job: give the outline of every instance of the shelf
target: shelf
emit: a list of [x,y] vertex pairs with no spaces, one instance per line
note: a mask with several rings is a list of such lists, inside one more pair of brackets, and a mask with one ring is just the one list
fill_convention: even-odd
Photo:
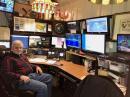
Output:
[[79,56],[87,59],[95,61],[96,59],[97,58],[90,55],[85,55],[87,54],[84,55],[80,54],[70,51],[66,51],[66,53],[67,53]]

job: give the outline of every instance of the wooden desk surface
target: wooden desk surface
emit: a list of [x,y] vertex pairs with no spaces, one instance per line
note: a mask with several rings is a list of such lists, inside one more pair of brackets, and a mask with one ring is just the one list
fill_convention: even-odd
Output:
[[58,66],[58,68],[59,68],[70,74],[79,79],[82,80],[86,77],[85,76],[89,75],[88,74],[87,70],[84,66],[76,64],[73,63],[68,61],[63,60],[61,61],[60,61],[56,64],[63,64],[63,66]]
[[[73,63],[68,61],[62,60],[61,61],[57,61],[55,64],[57,65],[52,64],[52,65],[57,67],[62,70],[75,77],[78,79],[83,80],[85,77],[86,76],[90,73],[87,72],[87,70],[84,66],[76,64]],[[37,64],[41,65],[39,64],[44,65],[42,64],[46,65],[50,65],[44,62],[35,62],[37,63],[29,61],[34,64]],[[64,64],[62,66],[59,64]]]

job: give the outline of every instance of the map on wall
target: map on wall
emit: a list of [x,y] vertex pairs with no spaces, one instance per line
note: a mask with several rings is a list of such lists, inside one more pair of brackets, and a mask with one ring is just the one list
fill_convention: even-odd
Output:
[[35,25],[36,29],[35,31],[37,32],[41,32],[46,33],[47,28],[46,30],[47,26],[47,24],[45,23],[41,23],[37,22],[35,23],[36,27]]

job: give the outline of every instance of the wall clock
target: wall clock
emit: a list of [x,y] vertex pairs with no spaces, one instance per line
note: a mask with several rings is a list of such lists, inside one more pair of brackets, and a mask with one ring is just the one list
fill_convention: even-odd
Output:
[[64,25],[61,23],[56,23],[54,26],[54,30],[56,34],[63,34],[65,29],[64,30]]

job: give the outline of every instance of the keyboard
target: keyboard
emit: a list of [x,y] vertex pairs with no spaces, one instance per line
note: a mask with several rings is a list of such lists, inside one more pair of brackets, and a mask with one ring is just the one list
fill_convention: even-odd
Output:
[[33,63],[42,62],[46,62],[47,60],[43,58],[32,58],[28,60]]

